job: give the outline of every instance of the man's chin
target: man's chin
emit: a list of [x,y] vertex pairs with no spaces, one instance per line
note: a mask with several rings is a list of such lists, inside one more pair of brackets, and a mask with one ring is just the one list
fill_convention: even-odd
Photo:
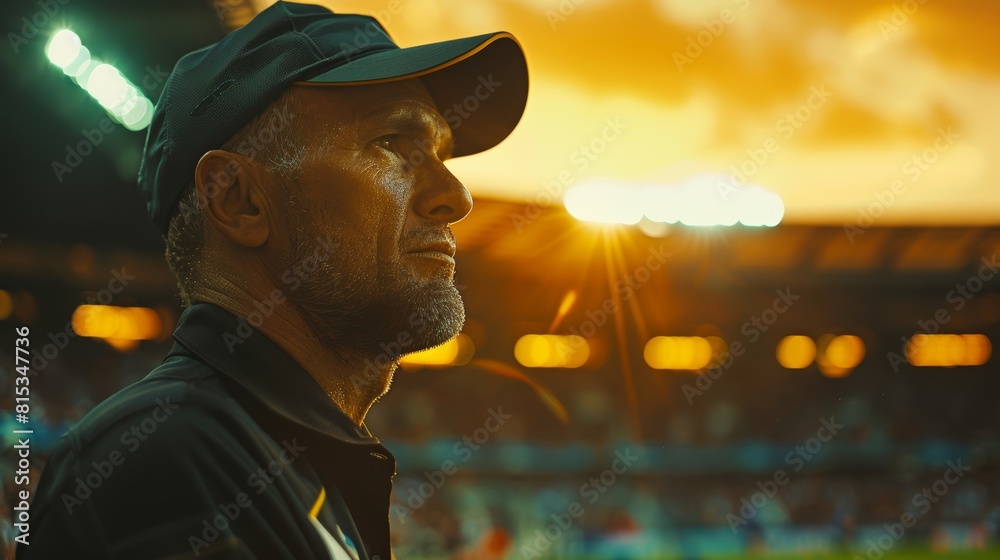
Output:
[[465,317],[465,311],[462,299],[458,291],[454,285],[449,282],[438,286],[424,303],[413,308],[407,319],[413,335],[413,343],[407,354],[439,346],[458,335],[464,325]]
[[443,345],[458,335],[461,331],[461,324],[458,327],[452,330],[445,331],[443,330],[427,333],[427,335],[415,340],[408,351],[402,355],[411,354],[434,348]]
[[379,297],[364,303],[344,298],[332,298],[319,306],[312,306],[307,318],[316,333],[328,346],[347,352],[393,361],[404,355],[440,345],[457,335],[464,325],[465,313],[461,296],[450,279],[438,278],[422,281],[411,277],[404,283],[395,283],[399,288],[383,288]]

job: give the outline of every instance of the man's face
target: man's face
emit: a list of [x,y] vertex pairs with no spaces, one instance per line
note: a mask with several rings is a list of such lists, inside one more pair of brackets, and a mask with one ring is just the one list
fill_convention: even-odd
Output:
[[450,129],[421,83],[416,80],[364,86],[293,86],[301,109],[297,124],[306,154],[294,184],[288,185],[287,242],[273,280],[301,310],[307,323],[326,345],[344,353],[359,354],[378,363],[443,343],[458,333],[464,322],[464,305],[453,283],[455,243],[449,224],[464,218],[473,206],[469,192],[442,164],[453,149]]

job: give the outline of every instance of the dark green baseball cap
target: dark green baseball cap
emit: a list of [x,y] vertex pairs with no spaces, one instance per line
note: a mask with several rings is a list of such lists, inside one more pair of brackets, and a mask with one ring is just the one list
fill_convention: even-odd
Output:
[[148,213],[157,229],[165,235],[179,196],[191,181],[201,155],[220,146],[293,84],[319,86],[350,86],[420,78],[452,129],[455,141],[455,157],[478,153],[491,148],[508,136],[521,118],[527,97],[528,77],[523,50],[511,33],[499,32],[400,49],[376,19],[362,15],[334,13],[321,6],[279,1],[216,43],[183,56],[175,66],[154,109],[138,174],[139,187],[146,197]]

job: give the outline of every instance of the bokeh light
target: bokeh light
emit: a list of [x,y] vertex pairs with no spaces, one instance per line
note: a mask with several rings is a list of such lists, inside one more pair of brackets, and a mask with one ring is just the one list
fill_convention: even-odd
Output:
[[46,55],[52,63],[61,68],[65,68],[76,60],[82,48],[81,39],[77,34],[70,30],[66,29],[62,29],[53,34],[46,47]]
[[862,361],[865,355],[865,347],[864,343],[860,337],[852,335],[841,335],[833,338],[829,343],[826,349],[826,357],[830,364],[839,368],[854,368]]
[[120,307],[105,305],[97,305],[85,304],[76,308],[72,315],[71,324],[74,331],[80,336],[107,339],[130,340],[151,340],[159,336],[162,329],[161,319],[155,310],[142,307]]
[[990,360],[992,349],[991,342],[987,336],[982,334],[938,334],[934,335],[926,334],[917,334],[910,338],[905,349],[906,358],[911,365],[921,367],[937,367],[980,366],[985,364]]
[[418,366],[451,366],[464,365],[471,360],[475,352],[475,347],[470,337],[460,332],[459,335],[436,347],[403,356],[400,360],[400,364]]
[[833,378],[841,378],[850,375],[861,362],[865,355],[865,344],[860,337],[853,335],[838,335],[826,334],[821,337],[817,346],[817,363],[823,376]]
[[104,107],[112,118],[129,130],[138,131],[147,127],[152,120],[153,103],[113,65],[101,62],[92,58],[89,49],[81,44],[80,36],[69,30],[63,29],[53,34],[46,48],[46,53],[50,61],[57,66]]
[[568,212],[578,220],[609,224],[635,225],[643,218],[641,193],[637,188],[624,184],[606,181],[594,181],[573,186],[564,195],[564,203]]
[[612,180],[590,181],[572,187],[567,191],[564,202],[569,213],[579,220],[627,225],[642,223],[680,224],[688,226],[733,226],[738,223],[749,227],[774,227],[780,223],[784,215],[784,205],[779,195],[755,185],[737,186],[728,178],[708,175],[695,177],[678,185],[652,184],[648,185]]
[[4,320],[11,316],[13,309],[13,299],[10,293],[4,290],[0,290],[0,320]]
[[815,359],[816,355],[816,345],[812,338],[802,335],[790,335],[782,338],[779,342],[776,349],[776,356],[779,363],[784,367],[788,369],[803,369],[811,365]]
[[646,343],[643,354],[645,361],[651,368],[661,370],[698,370],[706,368],[712,363],[713,355],[713,348],[712,341],[704,337],[668,336],[658,336],[651,339]]
[[590,355],[590,349],[586,339],[576,335],[556,335],[528,334],[519,338],[514,347],[514,356],[518,363],[525,367],[536,368],[577,368],[585,365]]

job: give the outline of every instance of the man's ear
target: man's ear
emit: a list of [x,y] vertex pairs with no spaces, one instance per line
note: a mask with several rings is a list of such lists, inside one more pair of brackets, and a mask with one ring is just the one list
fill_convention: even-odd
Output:
[[266,176],[255,163],[244,156],[223,150],[211,150],[203,155],[196,166],[195,181],[200,204],[207,222],[226,238],[239,245],[247,247],[258,247],[264,244],[270,235],[269,212],[273,210],[265,194]]

